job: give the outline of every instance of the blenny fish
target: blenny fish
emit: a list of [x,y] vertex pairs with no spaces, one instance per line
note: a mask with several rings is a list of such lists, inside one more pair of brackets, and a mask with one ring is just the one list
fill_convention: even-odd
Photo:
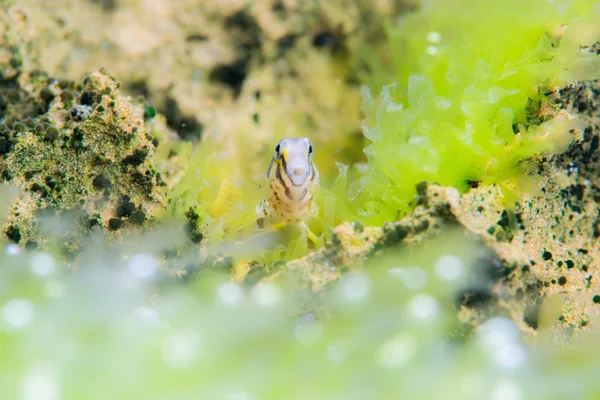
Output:
[[315,241],[315,237],[308,229],[305,221],[317,213],[317,206],[313,195],[314,189],[320,185],[320,175],[312,159],[313,153],[313,147],[311,141],[307,138],[284,138],[277,143],[267,174],[269,189],[269,195],[257,206],[257,222],[260,228],[266,224],[281,226],[291,224],[297,224],[308,233],[310,239]]

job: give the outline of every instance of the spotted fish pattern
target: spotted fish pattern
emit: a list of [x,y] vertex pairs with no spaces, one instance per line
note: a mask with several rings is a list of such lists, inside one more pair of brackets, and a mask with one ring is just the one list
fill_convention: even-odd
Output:
[[320,185],[320,175],[312,160],[313,148],[309,138],[284,138],[276,145],[273,157],[267,173],[269,188],[269,196],[257,206],[258,226],[263,227],[265,223],[281,223],[286,224],[302,222],[316,214],[317,206],[313,194],[313,187]]

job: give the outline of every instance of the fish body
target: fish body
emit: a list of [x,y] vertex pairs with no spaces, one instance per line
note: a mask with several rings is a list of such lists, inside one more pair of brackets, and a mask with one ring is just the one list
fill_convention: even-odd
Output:
[[319,186],[320,180],[319,173],[312,159],[313,148],[309,138],[284,138],[276,145],[273,157],[267,173],[269,189],[268,197],[257,206],[258,224],[262,227],[265,222],[272,224],[280,224],[303,223],[307,219],[316,214],[317,206],[314,197],[314,188]]

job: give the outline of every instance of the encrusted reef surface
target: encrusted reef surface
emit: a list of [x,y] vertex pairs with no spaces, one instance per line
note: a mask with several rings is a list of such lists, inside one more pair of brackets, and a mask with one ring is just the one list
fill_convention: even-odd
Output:
[[545,119],[547,114],[575,116],[582,121],[582,132],[574,131],[574,139],[566,153],[550,156],[541,155],[530,162],[536,167],[531,173],[541,190],[537,193],[522,195],[515,203],[507,199],[508,194],[496,185],[475,187],[461,196],[456,189],[423,183],[418,188],[417,207],[408,216],[397,222],[380,227],[364,227],[349,221],[334,229],[334,236],[323,248],[301,259],[278,265],[270,270],[252,269],[246,279],[250,282],[275,279],[291,276],[316,292],[326,289],[327,285],[338,280],[346,270],[363,266],[368,259],[390,247],[406,247],[425,242],[426,238],[438,235],[446,227],[455,227],[453,234],[464,235],[465,240],[477,241],[491,251],[475,265],[487,279],[485,284],[466,289],[456,304],[460,319],[470,328],[476,327],[491,311],[504,313],[513,319],[523,331],[534,334],[539,325],[542,303],[560,297],[562,307],[556,317],[559,321],[553,326],[562,342],[570,340],[572,333],[586,328],[599,313],[600,295],[599,261],[600,222],[599,211],[600,192],[599,136],[600,81],[583,81],[561,89],[549,97],[547,103],[534,113]]
[[[82,84],[52,78],[43,72],[32,71],[4,81],[0,99],[1,117],[4,123],[0,127],[1,179],[21,189],[22,193],[11,205],[3,231],[10,240],[30,248],[39,246],[60,245],[66,254],[73,254],[78,249],[80,238],[97,229],[112,237],[124,231],[152,224],[154,211],[164,206],[163,196],[160,192],[161,178],[151,160],[157,141],[147,133],[144,127],[144,104],[134,104],[120,93],[119,84],[104,71],[92,73],[85,78]],[[66,238],[58,235],[44,225],[45,220],[68,214],[72,217]]]

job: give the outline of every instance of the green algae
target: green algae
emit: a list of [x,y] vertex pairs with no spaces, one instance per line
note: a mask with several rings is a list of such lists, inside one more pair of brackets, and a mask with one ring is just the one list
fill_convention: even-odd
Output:
[[[537,125],[532,123],[528,110],[532,100],[539,102],[546,92],[580,79],[597,79],[600,75],[600,58],[596,54],[580,51],[580,46],[593,44],[600,39],[600,30],[595,23],[599,11],[592,1],[550,3],[542,1],[518,2],[439,1],[403,17],[397,23],[388,27],[387,54],[393,65],[388,69],[376,59],[369,61],[376,72],[368,78],[375,90],[385,83],[378,98],[374,99],[369,89],[363,89],[363,108],[366,116],[363,131],[369,145],[364,150],[369,162],[356,167],[354,177],[349,184],[350,209],[362,223],[377,224],[396,219],[412,207],[417,183],[425,180],[466,190],[471,182],[495,183],[512,180],[517,185],[524,176],[519,169],[519,162],[540,153],[565,151],[571,139],[569,131],[581,126],[568,118],[559,118]],[[552,38],[550,33],[563,25],[568,24],[564,33]],[[344,202],[343,196],[335,195],[336,202]],[[345,211],[340,219],[348,218]]]

